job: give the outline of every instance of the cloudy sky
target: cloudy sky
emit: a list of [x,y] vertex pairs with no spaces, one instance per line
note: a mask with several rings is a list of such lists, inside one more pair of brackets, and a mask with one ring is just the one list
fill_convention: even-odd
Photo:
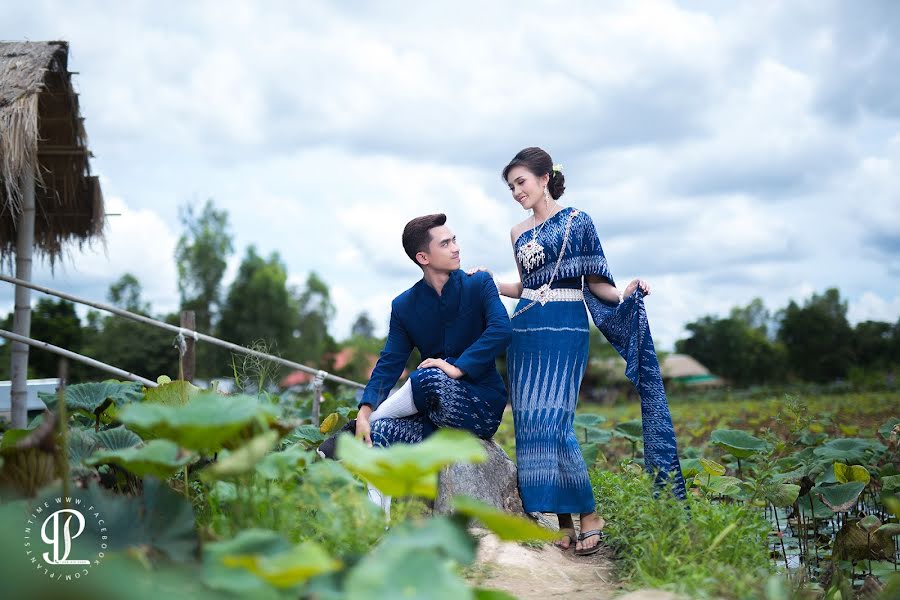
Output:
[[[851,320],[900,318],[900,86],[900,2],[803,1],[451,2],[110,2],[0,0],[0,40],[67,40],[94,159],[110,212],[107,247],[76,254],[54,273],[40,266],[39,281],[102,301],[110,282],[129,271],[138,277],[155,312],[175,310],[178,302],[173,252],[179,233],[178,206],[211,198],[228,211],[237,240],[229,280],[248,245],[281,254],[296,285],[313,269],[329,283],[338,312],[332,332],[343,338],[358,312],[368,311],[384,333],[391,298],[421,275],[399,246],[403,224],[418,214],[446,211],[461,243],[464,266],[486,265],[507,280],[515,274],[508,229],[526,216],[512,200],[498,173],[519,148],[539,144],[564,166],[567,190],[561,201],[591,213],[619,285],[641,275],[654,287],[647,304],[657,345],[668,350],[684,333],[684,324],[705,314],[721,314],[758,296],[773,310],[835,285],[849,302]],[[5,290],[0,302],[8,311],[13,299]]]

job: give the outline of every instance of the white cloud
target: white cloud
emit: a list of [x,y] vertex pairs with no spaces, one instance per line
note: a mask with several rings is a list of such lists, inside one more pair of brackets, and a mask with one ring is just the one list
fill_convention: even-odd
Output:
[[500,168],[521,147],[539,144],[566,166],[566,201],[591,213],[620,286],[636,275],[650,279],[655,291],[647,302],[658,347],[670,348],[686,323],[706,313],[723,314],[759,295],[771,309],[838,285],[856,317],[895,320],[899,314],[900,147],[897,95],[890,87],[900,46],[891,35],[899,13],[885,4],[863,10],[836,3],[743,2],[724,5],[652,0],[626,3],[430,3],[405,6],[401,16],[393,3],[353,3],[135,2],[99,7],[91,1],[4,6],[0,39],[68,39],[97,172],[104,175],[104,192],[124,214],[110,219],[109,253],[86,252],[57,274],[56,284],[102,299],[110,282],[126,271],[136,272],[157,312],[177,306],[173,258],[179,203],[211,197],[230,214],[237,245],[225,278],[231,281],[247,245],[254,244],[263,256],[278,250],[295,284],[315,269],[331,286],[338,310],[333,333],[342,338],[363,309],[383,328],[391,299],[420,276],[400,247],[400,232],[409,217],[446,211],[462,245],[464,265],[487,265],[503,279],[515,278],[508,236],[510,226],[524,217],[499,179]]

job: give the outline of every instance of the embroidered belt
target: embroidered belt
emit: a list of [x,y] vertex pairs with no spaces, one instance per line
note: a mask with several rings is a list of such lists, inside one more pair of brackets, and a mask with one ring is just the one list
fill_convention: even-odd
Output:
[[521,295],[522,298],[538,302],[544,305],[548,302],[555,301],[583,301],[583,293],[581,289],[559,288],[553,289],[545,284],[536,290],[528,288],[524,288]]

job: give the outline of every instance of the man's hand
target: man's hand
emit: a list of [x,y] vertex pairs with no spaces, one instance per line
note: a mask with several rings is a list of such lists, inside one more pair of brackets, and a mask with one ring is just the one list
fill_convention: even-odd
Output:
[[418,365],[417,369],[432,368],[439,368],[452,379],[459,379],[465,375],[463,371],[443,359],[428,358],[424,360]]
[[355,436],[372,448],[371,433],[371,428],[369,420],[369,416],[373,413],[371,406],[363,405],[359,410],[359,412],[356,418],[356,425]]
[[471,276],[479,272],[486,272],[493,277],[493,274],[490,269],[482,266],[478,266],[480,267],[471,268],[466,271],[467,275]]

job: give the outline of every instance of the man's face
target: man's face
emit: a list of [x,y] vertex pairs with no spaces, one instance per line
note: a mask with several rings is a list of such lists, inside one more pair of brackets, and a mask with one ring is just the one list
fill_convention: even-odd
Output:
[[460,266],[460,250],[457,244],[455,235],[449,227],[443,225],[429,230],[431,238],[427,252],[419,252],[416,256],[421,265],[428,266],[437,271],[450,271],[457,270]]

